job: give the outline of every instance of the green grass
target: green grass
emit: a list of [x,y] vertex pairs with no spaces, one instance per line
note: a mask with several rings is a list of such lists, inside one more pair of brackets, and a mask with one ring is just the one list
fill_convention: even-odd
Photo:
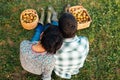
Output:
[[[120,80],[120,57],[119,59],[120,53],[120,25],[119,27],[120,21],[120,1],[118,0],[68,0],[0,0],[0,80],[36,80],[40,79],[40,76],[28,73],[24,75],[20,74],[23,69],[20,64],[19,55],[19,45],[21,41],[25,39],[29,39],[32,37],[34,30],[28,31],[22,28],[19,20],[20,16],[20,14],[24,9],[31,8],[36,9],[39,14],[39,7],[43,7],[46,9],[48,5],[53,5],[51,6],[55,7],[56,11],[59,12],[59,16],[64,7],[68,2],[72,5],[77,5],[80,3],[88,10],[92,20],[91,26],[88,28],[83,30],[79,30],[76,35],[82,35],[88,37],[90,42],[90,51],[84,66],[81,70],[80,68],[80,73],[77,75],[72,76],[72,80]],[[66,80],[57,76],[53,73],[52,77],[56,80]]]

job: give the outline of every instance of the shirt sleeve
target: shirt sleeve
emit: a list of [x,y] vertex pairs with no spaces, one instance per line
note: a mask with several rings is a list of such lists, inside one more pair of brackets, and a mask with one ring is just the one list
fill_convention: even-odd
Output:
[[28,40],[23,40],[20,44],[20,51],[21,53],[25,53],[29,51],[31,48],[32,44],[34,44],[38,43],[38,41],[34,41],[32,42]]
[[84,63],[89,52],[89,42],[87,38],[88,37],[81,37],[81,42],[84,46],[84,51],[82,52],[81,63],[79,67],[83,67]]
[[29,49],[30,45],[30,41],[28,40],[23,40],[20,44],[20,53],[26,53]]
[[55,66],[55,60],[54,56],[51,56],[50,60],[48,57],[47,61],[48,59],[47,64],[45,67],[43,74],[43,76],[51,76],[53,70]]
[[85,42],[85,46],[86,54],[84,55],[87,55],[89,51],[89,42],[87,37],[83,37],[83,38]]

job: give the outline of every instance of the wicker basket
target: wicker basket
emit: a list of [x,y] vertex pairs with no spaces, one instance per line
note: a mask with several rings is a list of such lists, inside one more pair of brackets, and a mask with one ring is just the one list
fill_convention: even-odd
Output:
[[[37,13],[36,10],[33,9],[27,9],[22,12],[20,16],[20,22],[21,22],[21,24],[23,28],[28,30],[34,29],[37,25],[39,20],[39,18]],[[31,15],[34,15],[32,17],[27,15],[27,18],[25,18],[25,20],[23,19],[24,18],[23,16],[27,14],[31,14]],[[30,21],[30,20],[28,20],[29,18],[31,19],[31,22],[27,22],[27,20]],[[32,21],[32,18],[34,18],[34,20]],[[26,20],[26,22],[25,21]],[[26,16],[25,16],[26,17]],[[34,17],[33,17],[34,16]],[[30,17],[31,17],[31,18]]]
[[[77,28],[79,31],[80,29],[88,28],[90,26],[90,24],[92,22],[91,17],[89,15],[86,9],[83,6],[79,5],[78,6],[73,6],[69,8],[69,12],[73,14],[73,16],[76,18],[78,25],[78,28]],[[86,15],[85,19],[84,16],[82,16],[83,13],[85,13]],[[84,19],[83,21],[82,19]],[[86,18],[87,17],[87,18]],[[81,21],[80,21],[81,20]]]

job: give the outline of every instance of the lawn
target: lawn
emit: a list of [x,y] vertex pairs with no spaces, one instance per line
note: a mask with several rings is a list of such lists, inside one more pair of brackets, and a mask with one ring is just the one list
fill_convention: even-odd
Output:
[[[46,9],[48,5],[52,5],[59,14],[58,18],[60,16],[64,6],[69,3],[72,5],[76,5],[81,4],[87,9],[92,19],[92,22],[89,28],[83,30],[79,30],[76,35],[80,35],[88,37],[90,44],[90,51],[83,68],[81,69],[79,74],[72,76],[72,80],[120,80],[120,51],[120,24],[119,26],[120,20],[120,1],[118,0],[0,0],[0,51],[0,80],[39,80],[40,76],[28,73],[24,74],[23,69],[20,64],[19,55],[19,45],[21,41],[25,39],[29,39],[32,37],[34,30],[29,31],[22,28],[19,20],[20,18],[20,14],[24,9],[31,8],[36,9],[39,14],[39,8],[42,7]],[[53,73],[52,77],[56,80],[66,80],[57,76]]]

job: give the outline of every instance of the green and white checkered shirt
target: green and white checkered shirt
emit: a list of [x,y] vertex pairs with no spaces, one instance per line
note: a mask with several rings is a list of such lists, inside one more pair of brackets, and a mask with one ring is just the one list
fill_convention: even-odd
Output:
[[[64,40],[62,47],[58,50],[55,56],[56,59],[55,68],[54,70],[57,75],[63,78],[67,78],[67,75],[69,79],[70,78],[72,77],[70,76],[78,73],[80,68],[84,66],[83,65],[89,51],[89,43],[87,38],[82,36],[78,37],[76,36],[73,38],[69,38]],[[78,72],[75,72],[76,71]]]

